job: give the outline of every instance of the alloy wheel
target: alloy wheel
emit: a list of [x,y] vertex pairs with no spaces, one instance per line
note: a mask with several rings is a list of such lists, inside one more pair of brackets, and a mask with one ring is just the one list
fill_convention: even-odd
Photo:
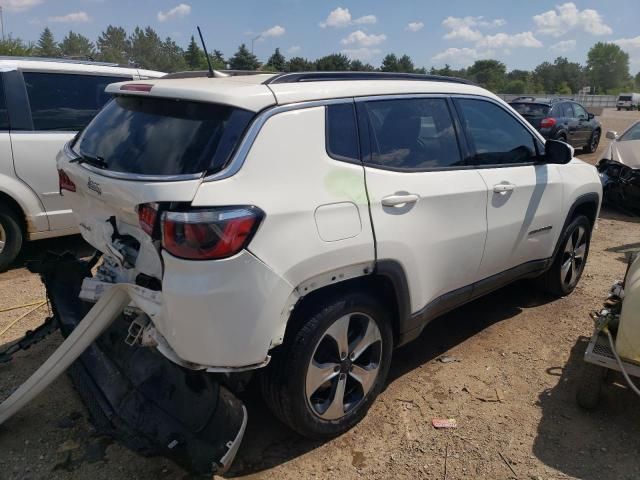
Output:
[[587,238],[585,226],[577,226],[571,233],[566,243],[563,251],[560,271],[562,285],[569,290],[575,286],[585,265],[587,244]]
[[4,251],[7,239],[6,232],[3,226],[0,223],[0,254]]
[[378,377],[382,356],[382,336],[376,323],[368,314],[356,312],[339,317],[324,333],[316,345],[307,369],[305,386],[307,401],[314,414],[325,420],[336,420],[346,415],[358,406],[372,389]]
[[592,152],[595,152],[597,148],[599,142],[599,138],[600,134],[596,131],[597,132],[594,132],[592,136],[591,143],[590,147]]

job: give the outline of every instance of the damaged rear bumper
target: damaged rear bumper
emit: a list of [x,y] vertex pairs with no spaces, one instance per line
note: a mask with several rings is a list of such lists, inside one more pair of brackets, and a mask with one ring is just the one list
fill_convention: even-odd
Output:
[[241,443],[247,423],[247,409],[229,390],[215,380],[214,375],[183,368],[170,361],[155,349],[125,343],[132,322],[121,312],[132,298],[124,285],[116,285],[94,305],[78,300],[83,280],[90,274],[87,263],[68,258],[45,261],[37,269],[42,277],[58,324],[66,340],[31,378],[0,406],[0,424],[41,391],[66,368],[98,431],[112,437],[141,454],[166,456],[194,473],[222,473],[229,468]]

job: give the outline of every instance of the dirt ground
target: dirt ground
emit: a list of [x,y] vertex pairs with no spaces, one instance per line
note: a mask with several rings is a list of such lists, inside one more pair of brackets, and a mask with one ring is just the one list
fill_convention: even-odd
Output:
[[[418,340],[395,352],[388,385],[361,424],[339,438],[323,443],[310,442],[289,431],[270,414],[256,392],[251,390],[243,396],[249,412],[249,426],[229,478],[266,479],[332,478],[351,479],[421,478],[430,479],[634,479],[640,478],[639,402],[618,377],[606,385],[600,409],[588,414],[576,406],[574,396],[582,358],[592,327],[588,312],[598,308],[612,282],[622,277],[625,267],[623,249],[640,243],[640,218],[604,208],[593,238],[588,264],[580,284],[571,296],[553,301],[521,282],[455,311],[431,323]],[[0,479],[165,479],[190,478],[186,472],[164,458],[144,458],[94,433],[86,411],[65,375],[0,429]],[[5,398],[32,373],[61,342],[56,334],[26,352],[20,352],[12,363],[0,365],[0,398]],[[43,286],[21,265],[0,276],[0,309],[44,299]],[[88,250],[77,237],[31,243],[22,259],[37,257],[48,249]],[[0,338],[0,345],[8,344],[46,316],[45,306],[23,319]],[[640,113],[605,110],[601,119],[605,129],[623,130]],[[436,416],[457,418],[457,430],[436,431],[430,423]],[[29,309],[0,312],[0,331]],[[597,154],[580,157],[594,164],[608,142],[604,138]]]

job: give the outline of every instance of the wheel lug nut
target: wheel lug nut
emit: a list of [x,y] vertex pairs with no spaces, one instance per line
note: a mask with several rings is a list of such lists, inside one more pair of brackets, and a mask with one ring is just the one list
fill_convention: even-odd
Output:
[[340,370],[340,366],[336,365],[334,368],[334,372],[339,372]]
[[341,355],[341,359],[344,360],[347,356],[348,355],[344,352],[342,352]]

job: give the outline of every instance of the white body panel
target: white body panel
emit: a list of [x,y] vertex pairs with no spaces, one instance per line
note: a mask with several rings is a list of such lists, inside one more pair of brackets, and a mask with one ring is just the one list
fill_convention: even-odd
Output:
[[499,168],[487,168],[478,170],[488,187],[487,221],[488,231],[484,256],[476,280],[480,280],[530,261],[546,259],[552,256],[557,239],[565,219],[562,210],[557,207],[563,204],[563,183],[557,165],[528,165]]

